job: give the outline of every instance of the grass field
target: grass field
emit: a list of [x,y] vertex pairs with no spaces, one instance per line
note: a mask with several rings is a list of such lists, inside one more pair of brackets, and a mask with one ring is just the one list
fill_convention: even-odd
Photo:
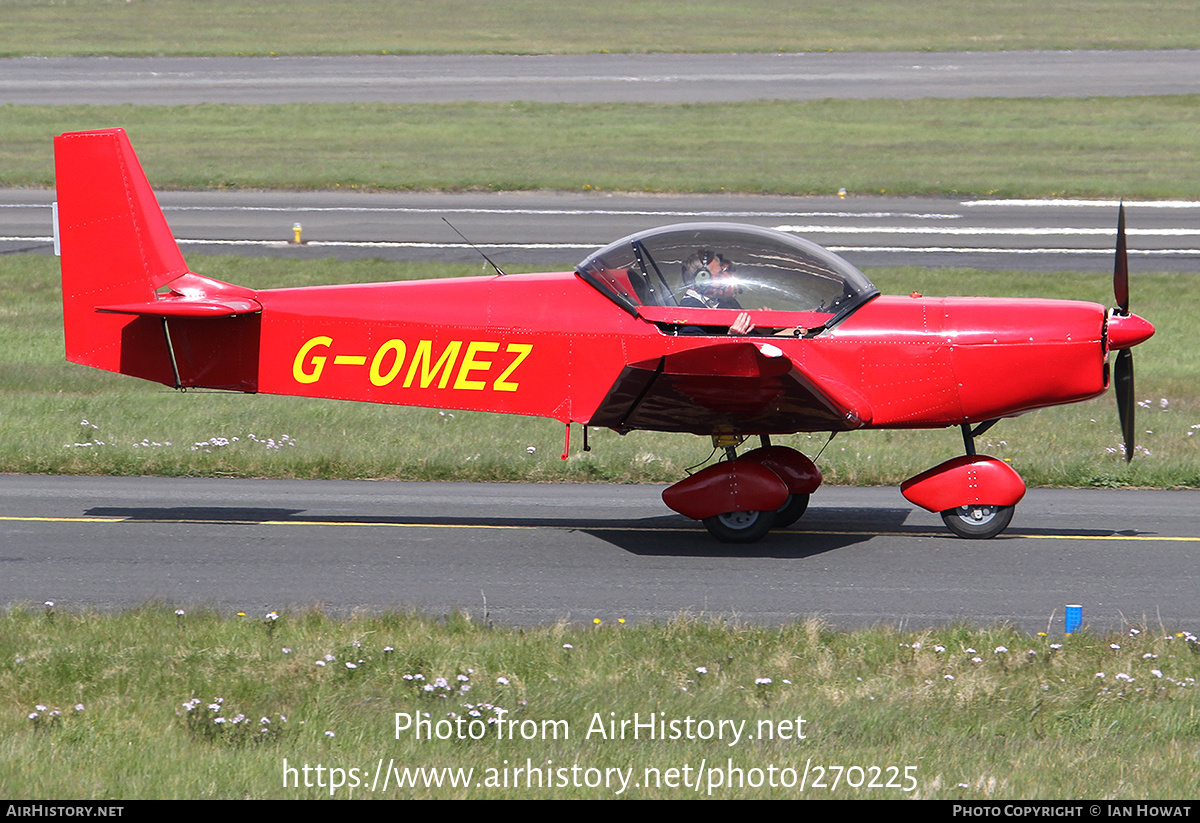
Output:
[[[790,798],[994,800],[1004,798],[1128,800],[1195,797],[1199,791],[1200,722],[1196,717],[1200,646],[1186,627],[1132,626],[1118,635],[1029,635],[1003,628],[983,631],[952,627],[915,633],[881,629],[834,633],[815,620],[770,629],[682,616],[663,625],[621,624],[619,615],[595,615],[595,624],[506,630],[459,613],[438,621],[398,613],[333,621],[315,612],[221,617],[211,612],[158,605],[116,615],[74,614],[39,605],[0,614],[0,790],[6,798],[89,798],[117,802],[133,798]],[[422,785],[435,774],[444,781],[440,788]],[[397,789],[397,775],[419,783]],[[647,730],[650,715],[667,725]],[[417,739],[417,720],[430,722]],[[644,724],[633,740],[633,720]]]
[[[694,105],[531,104],[333,105],[141,107],[0,107],[0,185],[47,186],[53,185],[52,137],[63,131],[121,126],[127,129],[154,186],[195,188],[311,188],[773,192],[799,194],[837,192],[876,194],[972,193],[1005,196],[1095,195],[1134,198],[1200,197],[1200,177],[1194,174],[1196,137],[1200,130],[1200,96],[1077,99],[761,102]],[[697,121],[737,124],[724,130],[678,128]]]
[[1002,0],[972,4],[943,0],[903,4],[892,0],[853,0],[837,4],[792,2],[788,0],[606,0],[600,3],[571,0],[451,0],[437,3],[403,3],[386,0],[205,0],[4,0],[5,25],[0,28],[0,55],[174,55],[494,52],[498,53],[803,51],[846,50],[969,50],[1096,48],[1194,48],[1199,43],[1194,4],[1186,0],[1162,0],[1154,3],[1093,0],[1049,4],[1032,0]]
[[[0,332],[0,471],[99,474],[564,481],[673,482],[711,452],[707,438],[639,432],[622,437],[605,430],[592,431],[592,452],[582,453],[577,431],[571,459],[561,461],[562,426],[543,419],[293,398],[202,392],[177,393],[159,385],[68,364],[63,352],[56,260],[48,256],[8,256],[0,268],[0,292],[6,295]],[[1002,423],[979,440],[980,451],[1009,459],[1031,485],[1200,487],[1200,388],[1195,380],[1200,361],[1188,331],[1200,323],[1188,275],[1136,273],[1131,287],[1135,309],[1158,325],[1158,334],[1138,349],[1139,457],[1128,467],[1119,456],[1115,403],[1111,394],[1086,403],[1045,410]],[[963,449],[957,428],[930,432],[862,432],[840,435],[825,451],[820,462],[828,483],[894,484]],[[952,270],[895,269],[869,272],[884,292],[1069,298],[1108,303],[1112,301],[1110,277],[1092,274],[1058,275]],[[397,279],[476,273],[473,266],[253,259],[193,256],[191,266],[206,275],[256,288]],[[827,435],[796,435],[780,439],[813,456],[825,442]]]

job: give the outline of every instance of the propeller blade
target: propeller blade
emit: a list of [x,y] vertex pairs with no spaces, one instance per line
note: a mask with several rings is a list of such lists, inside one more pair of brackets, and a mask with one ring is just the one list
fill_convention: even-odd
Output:
[[1129,310],[1128,269],[1125,224],[1125,210],[1122,202],[1119,208],[1114,275],[1114,292],[1120,314],[1127,315]]
[[1134,423],[1136,402],[1134,398],[1134,373],[1131,349],[1123,349],[1117,353],[1113,380],[1118,407],[1119,418],[1123,436],[1126,462],[1130,462],[1133,455],[1135,435]]

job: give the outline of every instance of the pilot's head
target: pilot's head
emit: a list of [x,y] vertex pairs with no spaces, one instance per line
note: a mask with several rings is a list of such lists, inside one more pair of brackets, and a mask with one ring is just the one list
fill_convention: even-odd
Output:
[[727,276],[730,266],[723,256],[706,249],[696,252],[684,261],[682,271],[682,278],[685,285],[703,292],[713,287],[715,281],[719,281]]

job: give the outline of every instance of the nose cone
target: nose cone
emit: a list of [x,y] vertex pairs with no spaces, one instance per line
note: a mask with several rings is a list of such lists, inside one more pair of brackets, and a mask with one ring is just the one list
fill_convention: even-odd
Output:
[[1132,314],[1124,315],[1114,313],[1109,316],[1107,329],[1109,350],[1116,350],[1128,349],[1150,338],[1155,332],[1153,325],[1141,317]]

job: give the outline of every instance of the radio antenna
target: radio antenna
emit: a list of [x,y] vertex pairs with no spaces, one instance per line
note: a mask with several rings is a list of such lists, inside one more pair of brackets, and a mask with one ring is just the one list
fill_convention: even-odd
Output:
[[489,264],[494,268],[498,275],[503,276],[505,274],[494,261],[493,261],[480,249],[463,235],[457,228],[453,226],[448,219],[443,216],[442,219],[460,238],[480,254],[485,260]]

